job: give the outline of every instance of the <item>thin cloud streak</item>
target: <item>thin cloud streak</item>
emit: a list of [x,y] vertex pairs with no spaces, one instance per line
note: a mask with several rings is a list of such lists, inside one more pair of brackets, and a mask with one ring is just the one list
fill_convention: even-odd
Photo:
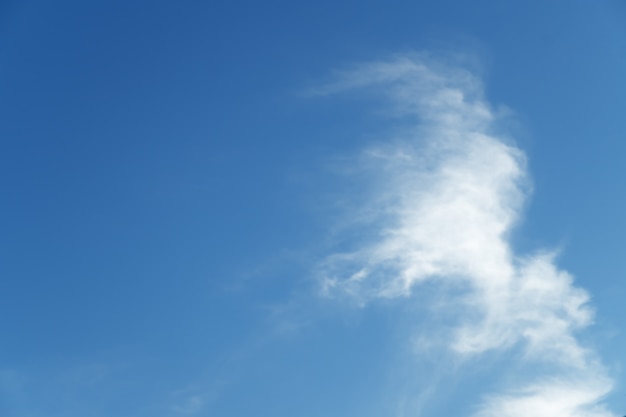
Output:
[[456,317],[444,344],[459,358],[469,358],[489,352],[503,352],[514,348],[522,352],[522,361],[543,370],[501,393],[486,393],[474,416],[479,417],[517,417],[532,415],[536,417],[603,417],[614,416],[602,404],[602,399],[611,391],[613,383],[595,353],[577,341],[576,332],[592,324],[593,316],[587,293],[574,285],[572,276],[555,265],[555,253],[548,251],[526,254],[515,253],[509,236],[518,222],[530,189],[524,154],[505,133],[506,111],[495,110],[485,99],[481,79],[461,66],[449,65],[424,55],[400,55],[389,61],[370,63],[339,74],[336,81],[315,92],[321,96],[359,89],[371,89],[383,96],[392,116],[408,129],[407,139],[366,149],[356,163],[365,171],[370,191],[366,203],[354,215],[356,226],[368,231],[371,238],[360,239],[351,250],[330,254],[319,264],[319,277],[324,293],[330,295],[348,294],[363,305],[376,299],[391,299],[411,296],[425,281],[455,289],[448,292],[447,313]]

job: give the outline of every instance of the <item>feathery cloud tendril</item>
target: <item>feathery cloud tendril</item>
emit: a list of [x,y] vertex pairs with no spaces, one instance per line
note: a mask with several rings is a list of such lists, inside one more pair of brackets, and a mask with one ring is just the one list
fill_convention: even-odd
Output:
[[317,92],[324,95],[359,89],[371,89],[383,95],[392,114],[410,125],[410,139],[365,149],[360,161],[371,180],[371,191],[362,210],[360,226],[374,231],[349,250],[328,255],[319,265],[320,282],[325,293],[350,295],[364,304],[380,298],[408,297],[427,281],[463,289],[449,294],[456,308],[455,323],[447,344],[451,352],[462,358],[521,347],[524,362],[548,365],[550,371],[534,375],[520,386],[498,393],[486,393],[475,417],[605,417],[614,416],[602,404],[602,399],[612,388],[613,383],[595,354],[577,340],[576,331],[590,325],[593,317],[587,293],[574,285],[572,276],[556,266],[554,252],[544,251],[526,255],[515,253],[510,240],[511,231],[517,223],[530,188],[524,152],[514,145],[501,128],[503,116],[486,101],[481,80],[470,71],[432,59],[424,54],[398,56],[391,60],[366,64],[340,74],[336,81]]

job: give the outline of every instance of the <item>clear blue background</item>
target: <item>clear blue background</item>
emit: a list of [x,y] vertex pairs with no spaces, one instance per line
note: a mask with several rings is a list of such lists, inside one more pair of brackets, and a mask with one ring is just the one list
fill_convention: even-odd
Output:
[[[377,122],[355,102],[305,98],[303,92],[324,82],[335,68],[411,50],[459,50],[477,54],[483,65],[489,100],[516,110],[521,122],[518,143],[527,152],[536,190],[516,242],[523,251],[544,246],[563,246],[562,263],[592,295],[599,316],[589,338],[618,370],[624,353],[626,210],[626,4],[622,1],[328,1],[306,2],[280,1],[21,1],[0,3],[0,415],[9,417],[138,416],[387,416],[400,383],[390,370],[407,329],[394,311],[381,305],[359,312],[317,299],[307,278],[330,224],[323,200],[334,184],[322,167],[328,157],[360,148]],[[622,384],[610,401],[617,408],[626,408]],[[458,393],[459,403],[472,392]]]

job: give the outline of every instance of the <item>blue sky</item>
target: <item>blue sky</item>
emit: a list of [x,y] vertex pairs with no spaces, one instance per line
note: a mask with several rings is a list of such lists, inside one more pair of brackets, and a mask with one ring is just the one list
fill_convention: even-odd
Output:
[[0,257],[0,416],[13,417],[323,416],[327,417],[520,416],[602,417],[623,415],[626,408],[623,359],[626,286],[624,282],[626,141],[626,7],[622,1],[567,1],[311,2],[15,1],[0,3],[0,182],[3,214]]

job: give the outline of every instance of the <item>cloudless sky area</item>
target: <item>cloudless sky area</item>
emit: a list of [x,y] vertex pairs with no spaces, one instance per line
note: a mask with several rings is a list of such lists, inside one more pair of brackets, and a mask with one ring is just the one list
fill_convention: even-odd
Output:
[[[346,296],[323,293],[316,270],[333,253],[354,250],[358,233],[342,240],[347,207],[363,198],[360,180],[346,179],[353,156],[399,129],[386,101],[364,92],[317,94],[343,70],[412,54],[468,56],[466,69],[483,82],[485,103],[508,114],[507,137],[524,153],[531,186],[509,244],[520,255],[543,249],[559,251],[555,263],[574,277],[573,285],[588,292],[594,323],[575,333],[578,343],[592,350],[612,381],[612,389],[598,401],[616,416],[625,414],[626,290],[626,3],[620,0],[334,1],[73,1],[7,0],[0,2],[0,394],[0,417],[174,417],[178,416],[367,417],[406,417],[479,414],[486,400],[525,373],[522,343],[462,360],[440,348],[422,355],[415,342],[430,326],[418,284],[408,296],[357,301]],[[608,416],[590,410],[564,417]],[[502,416],[534,415],[526,407]]]

